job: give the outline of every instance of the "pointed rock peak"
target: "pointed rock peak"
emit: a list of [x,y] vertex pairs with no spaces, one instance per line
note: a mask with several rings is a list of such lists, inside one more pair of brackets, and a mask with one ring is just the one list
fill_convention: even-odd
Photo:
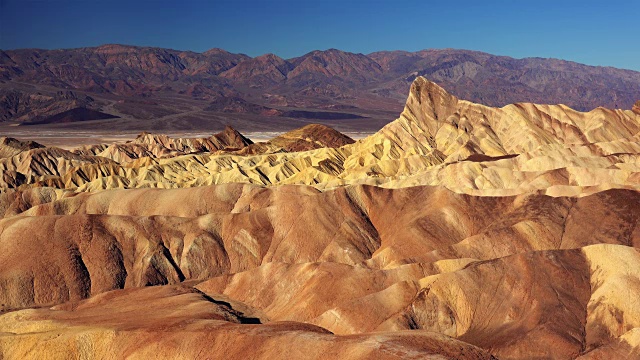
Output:
[[240,134],[239,132],[230,125],[226,125],[224,131],[223,129],[223,133],[227,133]]
[[640,100],[638,100],[634,105],[632,108],[632,112],[633,111],[638,114],[640,115]]
[[280,137],[297,138],[311,138],[315,139],[326,138],[326,139],[333,138],[345,138],[351,140],[346,142],[347,143],[355,142],[352,139],[338,131],[328,126],[320,124],[309,124],[300,128],[292,130],[284,134],[280,135]]
[[0,159],[8,158],[17,155],[24,151],[28,151],[34,149],[45,148],[45,146],[36,142],[32,141],[21,141],[14,138],[8,137],[0,137]]
[[261,55],[253,59],[264,61],[271,61],[284,62],[284,59],[272,53],[266,53],[268,54]]
[[315,53],[334,54],[351,54],[351,53],[340,50],[333,48],[329,48],[331,49],[323,50],[317,50],[313,52]]
[[289,131],[273,139],[269,142],[288,151],[302,151],[315,149],[323,147],[331,148],[335,148],[356,142],[353,139],[330,127],[319,124],[310,124],[303,127]]
[[445,90],[440,86],[436,83],[429,80],[423,76],[418,76],[412,83],[411,90],[417,93],[444,93],[448,94],[446,90]]
[[248,60],[244,62],[244,66],[249,67],[256,66],[277,66],[275,67],[289,66],[289,63],[284,59],[272,53],[268,53]]
[[[439,126],[439,122],[448,118],[451,114],[455,113],[458,105],[458,99],[452,95],[435,83],[430,81],[420,75],[412,83],[405,107],[401,117],[405,119],[410,119],[410,122],[420,127],[421,131],[425,131],[432,135],[435,135]],[[394,121],[387,126],[396,126]],[[431,146],[435,147],[435,143]]]
[[202,53],[203,55],[213,57],[234,58],[236,58],[242,60],[251,59],[251,57],[245,54],[241,53],[233,53],[223,49],[219,48],[212,48]]
[[45,146],[34,141],[23,141],[10,137],[0,137],[0,145],[5,145],[14,147],[29,148],[41,148],[45,147]]
[[332,48],[325,50],[315,50],[308,53],[298,58],[303,59],[312,57],[333,58],[340,58],[342,57],[347,58],[362,57],[365,55],[344,51]]
[[414,101],[421,105],[426,101],[427,101],[429,105],[433,107],[448,104],[455,103],[459,100],[455,96],[449,93],[439,85],[429,80],[422,76],[418,76],[412,83],[409,97],[407,101],[408,106],[410,102]]
[[238,131],[231,126],[230,125],[226,125],[223,131],[220,133],[219,134],[227,136],[239,137],[244,138],[244,136]]
[[221,132],[213,135],[212,137],[217,139],[222,142],[225,146],[229,146],[237,148],[242,148],[253,143],[254,142],[247,138],[238,131],[229,125],[226,125],[224,130]]
[[203,54],[207,55],[226,54],[230,54],[230,52],[220,48],[213,48],[204,52]]
[[5,148],[9,148],[22,151],[34,149],[39,148],[45,148],[45,146],[41,144],[34,141],[23,141],[10,137],[0,137],[0,153]]
[[338,132],[334,129],[326,125],[320,124],[309,124],[300,128],[300,130],[309,130],[313,131],[317,130],[322,131],[333,131]]
[[141,132],[141,133],[137,135],[136,139],[140,139],[145,137],[149,135],[151,135],[151,133],[146,131],[145,131]]
[[145,131],[140,133],[133,142],[135,143],[153,145],[159,145],[167,143],[169,141],[169,137],[167,135],[153,134]]

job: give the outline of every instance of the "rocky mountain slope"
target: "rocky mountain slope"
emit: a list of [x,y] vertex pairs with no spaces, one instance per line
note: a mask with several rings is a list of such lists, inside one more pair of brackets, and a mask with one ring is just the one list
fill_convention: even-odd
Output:
[[[336,126],[335,119],[345,120],[337,123],[343,129],[376,130],[389,121],[401,107],[411,83],[418,76],[425,76],[459,98],[494,107],[520,102],[563,104],[581,111],[587,111],[602,106],[613,109],[631,109],[640,92],[640,73],[628,70],[588,66],[561,60],[532,58],[518,59],[465,50],[425,50],[416,52],[386,51],[363,55],[333,49],[312,52],[293,59],[283,59],[271,53],[253,58],[215,48],[204,53],[118,45],[105,45],[93,48],[54,50],[25,49],[0,51],[0,121],[19,123],[37,121],[77,107],[86,107],[120,117],[119,127],[140,130],[158,128],[157,121],[163,122],[168,129],[219,128],[220,118],[242,130],[251,130],[267,119],[273,127],[288,130],[305,125],[305,118]],[[100,128],[101,121],[77,126]],[[352,122],[359,117],[367,117],[367,121]]]
[[[96,158],[86,157],[106,150],[108,145],[98,146],[89,151],[80,149],[73,152],[36,149],[27,151],[1,161],[0,168],[25,179],[16,185],[33,186],[47,186],[78,191],[117,188],[155,187],[172,188],[238,182],[263,185],[296,184],[312,185],[324,189],[351,184],[367,184],[393,188],[421,185],[440,185],[459,193],[482,195],[513,195],[534,191],[555,195],[579,195],[611,188],[637,189],[640,184],[638,161],[640,154],[638,139],[640,128],[639,115],[632,111],[597,109],[585,113],[560,105],[513,104],[500,108],[493,108],[458,99],[434,83],[420,77],[414,81],[405,108],[400,117],[373,135],[353,143],[321,126],[315,132],[309,127],[284,135],[269,142],[245,147],[246,141],[235,142],[231,147],[238,152],[215,153],[221,146],[174,152],[143,150],[134,142],[125,146],[131,149],[138,148],[141,156],[102,155]],[[330,141],[305,140],[310,136],[320,140],[325,134]],[[120,151],[124,145],[111,145],[113,151]],[[112,162],[104,166],[107,157]],[[292,137],[296,142],[284,141]]]
[[0,149],[3,177],[0,198],[0,356],[5,358],[44,357],[54,353],[72,356],[146,358],[152,354],[193,357],[225,354],[230,358],[304,358],[567,359],[639,358],[640,354],[640,202],[639,154],[640,114],[631,110],[598,109],[583,113],[562,105],[511,104],[498,109],[459,99],[422,76],[415,79],[401,116],[370,137],[355,141],[321,125],[308,126],[256,144],[231,128],[210,137],[185,139],[145,133],[128,143],[88,146],[69,151],[13,139],[3,139]]

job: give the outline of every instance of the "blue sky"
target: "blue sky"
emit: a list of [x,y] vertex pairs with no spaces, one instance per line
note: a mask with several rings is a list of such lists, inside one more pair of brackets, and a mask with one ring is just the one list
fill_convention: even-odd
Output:
[[152,1],[54,0],[44,1],[22,0],[0,0],[0,48],[69,48],[114,43],[162,47],[200,52],[215,47],[255,56],[270,52],[286,58],[295,57],[316,49],[336,48],[348,51],[366,53],[381,50],[404,50],[413,51],[430,48],[455,48],[476,50],[515,57],[553,57],[591,64],[640,70],[640,0],[528,1],[484,1],[450,0],[428,1],[294,0],[259,1],[195,0]]

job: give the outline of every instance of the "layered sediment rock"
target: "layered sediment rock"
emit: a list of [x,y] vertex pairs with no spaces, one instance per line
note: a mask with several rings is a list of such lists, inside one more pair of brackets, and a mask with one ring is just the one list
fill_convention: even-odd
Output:
[[0,201],[0,358],[45,357],[55,353],[70,356],[146,358],[160,352],[173,358],[224,355],[233,358],[339,358],[554,359],[634,358],[640,356],[640,197],[639,154],[640,115],[633,111],[598,109],[583,114],[560,105],[515,104],[496,109],[458,99],[424,78],[417,78],[401,117],[372,136],[355,142],[328,128],[312,125],[256,145],[232,129],[203,139],[174,139],[161,135],[144,134],[127,144],[87,147],[70,151],[9,139],[2,140],[0,164],[4,174]]

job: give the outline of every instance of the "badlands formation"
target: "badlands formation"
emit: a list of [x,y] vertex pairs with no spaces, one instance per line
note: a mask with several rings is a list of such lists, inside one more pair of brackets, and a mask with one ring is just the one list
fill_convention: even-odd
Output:
[[419,359],[640,359],[640,104],[631,110],[598,109],[582,113],[562,105],[513,104],[497,109],[458,99],[421,76],[414,81],[402,116],[376,133],[357,142],[322,125],[310,125],[263,143],[253,143],[230,127],[210,138],[180,139],[146,133],[127,143],[87,146],[69,151],[4,137],[0,144],[0,290],[0,358],[200,358]]

